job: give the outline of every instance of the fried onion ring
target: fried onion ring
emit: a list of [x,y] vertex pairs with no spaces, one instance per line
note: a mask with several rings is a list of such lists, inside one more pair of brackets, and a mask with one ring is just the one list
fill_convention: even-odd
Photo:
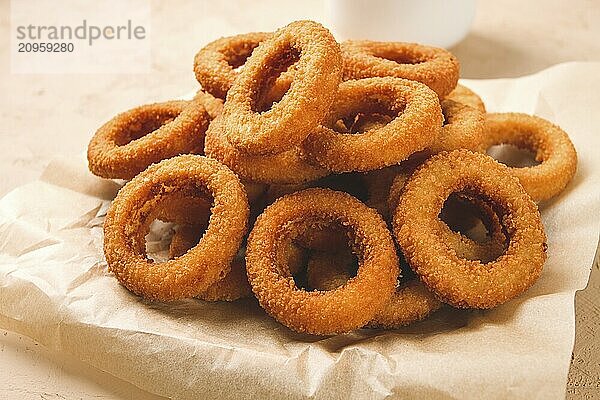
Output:
[[445,97],[445,99],[456,101],[456,102],[470,106],[478,110],[483,113],[486,113],[485,105],[482,99],[473,91],[467,87],[461,84],[457,84],[456,88]]
[[210,118],[202,103],[197,99],[190,101],[173,101],[145,105],[131,109],[116,116],[99,128],[89,143],[87,156],[90,171],[99,177],[110,178],[130,179],[152,164],[182,154],[202,152],[205,134]]
[[[392,295],[399,272],[398,261],[393,242],[384,222],[376,212],[348,194],[325,189],[309,189],[282,197],[271,205],[259,217],[249,237],[246,257],[248,277],[253,290],[262,307],[279,322],[296,331],[323,335],[347,332],[362,326],[372,319]],[[304,232],[332,222],[345,226],[352,237],[352,247],[360,261],[356,277],[334,291],[320,292],[309,292],[299,289],[283,265],[279,265],[276,259],[277,250],[282,244],[299,236]]]
[[[439,216],[440,220],[440,239],[456,252],[459,257],[471,260],[480,260],[485,263],[492,261],[499,257],[506,250],[506,235],[496,212],[482,199],[462,193],[452,193],[445,202]],[[400,200],[404,186],[418,164],[399,167],[402,171],[396,175],[390,188],[387,205],[392,215]],[[485,237],[475,240],[465,234],[476,226],[480,220],[486,230]]]
[[[546,256],[546,238],[537,206],[506,167],[485,155],[464,150],[457,150],[449,153],[441,153],[429,159],[412,175],[405,187],[398,206],[394,213],[394,234],[409,264],[419,277],[441,300],[460,308],[492,308],[515,297],[531,286],[539,278]],[[461,257],[441,239],[439,214],[446,199],[454,192],[464,192],[477,197],[482,197],[496,211],[508,236],[508,245],[506,251],[494,261],[484,264],[477,260],[467,260]]]
[[[224,100],[228,91],[239,74],[238,68],[242,67],[250,56],[255,48],[272,35],[272,33],[256,32],[221,38],[208,44],[197,53],[194,60],[194,70],[196,78],[205,90],[217,98]],[[293,69],[289,69],[278,77],[264,99],[264,105],[280,100],[284,93],[289,89],[293,76]]]
[[[316,129],[302,144],[306,159],[333,172],[368,171],[396,164],[413,154],[433,144],[440,133],[443,119],[439,101],[434,92],[421,83],[397,78],[387,77],[383,78],[371,78],[344,82],[339,86],[338,95],[323,124]],[[354,116],[360,112],[369,113],[375,112],[391,114],[395,117],[385,126],[362,133],[352,134],[336,132],[333,128],[338,120]]]
[[[322,119],[332,103],[341,80],[342,68],[341,52],[339,46],[329,31],[317,23],[310,21],[296,21],[279,30],[254,50],[234,84],[229,91],[223,112],[223,127],[228,141],[236,148],[250,154],[275,154],[292,149],[303,141]],[[286,70],[290,65],[294,65],[293,82],[283,98],[266,110],[258,106],[278,74]]]
[[206,225],[182,225],[177,228],[174,233],[169,246],[169,258],[172,259],[182,256],[198,244],[206,228]]
[[[237,177],[226,167],[211,159],[195,155],[183,155],[152,165],[129,182],[120,190],[107,213],[104,225],[104,251],[109,268],[123,285],[133,292],[150,299],[163,300],[173,300],[196,296],[204,292],[213,284],[225,276],[245,234],[249,212],[246,194]],[[183,192],[190,196],[210,195],[213,199],[212,213],[207,229],[198,245],[181,257],[161,263],[154,263],[147,259],[145,252],[145,237],[164,197]]]
[[368,325],[368,327],[377,328],[398,328],[424,319],[428,316],[442,307],[442,303],[436,297],[424,284],[417,279],[412,279],[399,285],[390,300]]
[[492,113],[486,115],[484,135],[481,151],[485,151],[494,145],[509,144],[525,149],[529,149],[535,153],[535,159],[541,164],[530,167],[510,167],[511,173],[517,177],[529,195],[536,201],[548,200],[562,192],[575,174],[577,166],[577,156],[576,151],[566,132],[556,125],[539,117],[520,113]]
[[[157,219],[166,222],[172,222],[179,225],[198,225],[206,227],[211,213],[212,199],[204,197],[188,196],[183,193],[176,193],[169,196],[157,212]],[[253,204],[262,196],[266,189],[266,185],[252,183],[242,182],[246,193],[249,204]]]
[[210,125],[206,135],[205,146],[204,150],[206,155],[216,159],[223,163],[233,170],[241,179],[258,183],[295,184],[313,181],[329,174],[327,170],[310,164],[302,158],[300,149],[293,149],[274,155],[254,156],[239,151],[228,142],[222,128],[222,118],[218,117]]
[[[223,278],[212,285],[205,291],[196,297],[206,301],[232,301],[250,296],[252,292],[246,277],[245,262],[237,256],[232,262],[230,271]],[[174,259],[182,256],[198,244],[203,233],[202,227],[187,225],[182,225],[174,234],[169,249],[170,258]]]
[[417,81],[429,86],[442,99],[456,87],[459,75],[459,63],[455,56],[451,53],[444,49],[412,43],[394,42],[379,42],[364,40],[358,41],[345,41],[341,46],[344,57],[344,80],[389,76]]

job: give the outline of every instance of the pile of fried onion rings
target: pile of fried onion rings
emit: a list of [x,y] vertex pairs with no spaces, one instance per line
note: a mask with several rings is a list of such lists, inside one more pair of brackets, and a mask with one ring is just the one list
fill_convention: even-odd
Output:
[[[221,38],[204,46],[194,57],[194,73],[202,87],[191,100],[176,100],[140,106],[124,112],[100,126],[88,146],[89,170],[102,178],[126,181],[109,208],[104,224],[104,251],[109,270],[130,291],[152,301],[169,301],[193,297],[206,301],[233,301],[253,295],[267,314],[294,331],[319,335],[339,334],[362,328],[395,329],[421,320],[446,307],[484,309],[498,306],[522,294],[540,277],[546,257],[547,245],[539,207],[565,192],[577,169],[577,153],[567,134],[559,127],[539,117],[515,113],[487,113],[483,100],[471,89],[458,84],[459,62],[449,51],[421,44],[362,41],[337,42],[326,28],[313,21],[296,21],[274,32],[259,32]],[[506,166],[485,153],[494,145],[511,145],[533,152],[536,166]],[[155,259],[145,239],[157,219],[173,234],[164,259]]]

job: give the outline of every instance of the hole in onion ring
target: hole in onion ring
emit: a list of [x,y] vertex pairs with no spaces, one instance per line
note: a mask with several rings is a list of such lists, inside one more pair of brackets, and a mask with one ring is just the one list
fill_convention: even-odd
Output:
[[[273,106],[283,98],[291,86],[292,82],[291,76],[289,82],[282,82],[282,80],[278,80],[284,73],[291,70],[293,66],[300,58],[300,51],[290,45],[280,51],[275,53],[264,64],[268,66],[265,71],[261,76],[257,86],[259,88],[253,95],[251,108],[253,112],[259,113],[263,113],[270,110]],[[277,82],[278,87],[275,86]]]
[[501,144],[492,146],[487,151],[486,153],[498,161],[510,167],[520,168],[529,167],[540,165],[540,162],[536,160],[536,153],[526,148],[521,148],[511,144]]
[[405,53],[392,51],[388,52],[380,51],[373,55],[375,57],[395,62],[399,64],[406,64],[415,65],[423,63],[427,61],[426,59],[422,58],[415,57]]
[[451,230],[480,245],[486,251],[480,251],[475,254],[461,251],[460,247],[455,249],[463,258],[471,260],[478,260],[485,264],[495,260],[504,253],[507,247],[507,242],[498,239],[506,233],[495,210],[494,206],[482,197],[478,197],[476,201],[470,200],[463,195],[458,193],[453,193],[446,200],[440,212],[439,217]]
[[[227,62],[233,69],[239,71],[244,65],[249,57],[250,57],[256,46],[247,46],[246,48],[240,49],[226,48],[224,52]],[[256,43],[257,46],[260,43]],[[237,52],[234,50],[238,50]]]
[[[292,275],[295,285],[300,289],[308,291],[324,291],[333,290],[343,285],[358,274],[359,259],[351,249],[349,240],[340,241],[340,237],[350,237],[352,233],[349,229],[337,221],[330,221],[325,226],[321,220],[316,219],[303,229],[287,237],[280,246],[286,245],[290,242],[295,243],[299,242],[305,243],[317,240],[323,243],[317,248],[307,249],[305,253],[304,268],[299,269],[296,273]],[[283,273],[287,272],[287,260],[280,260],[280,268]],[[279,254],[285,256],[285,252],[279,251]]]
[[[466,235],[470,231],[480,224],[483,225],[479,216],[481,212],[475,205],[462,199],[454,193],[444,202],[444,205],[439,215],[440,219],[445,222],[452,231]],[[474,238],[472,236],[471,239],[481,241],[483,237]]]
[[[154,202],[152,214],[141,216],[152,222],[145,221],[149,226],[149,230],[145,237],[145,250],[146,258],[155,262],[164,262],[170,259],[183,255],[200,241],[208,225],[214,198],[206,192],[205,188],[192,185],[179,187],[176,190],[161,194],[160,198]],[[187,235],[179,235],[179,239],[183,238],[186,243],[176,243],[177,249],[171,249],[175,230],[193,228]],[[173,257],[173,252],[178,253]]]
[[145,136],[161,127],[170,123],[179,115],[179,113],[169,112],[163,112],[157,115],[155,119],[139,121],[134,122],[126,126],[126,128],[119,131],[115,138],[115,142],[117,146],[123,146],[133,141]]
[[452,117],[448,115],[448,111],[449,111],[446,107],[442,107],[443,122],[443,126],[449,125],[452,121]]
[[337,115],[338,119],[329,127],[338,133],[347,134],[360,134],[374,129],[378,129],[386,125],[401,114],[406,106],[405,102],[403,102],[393,108],[384,100],[373,98],[365,98],[357,106],[346,115]]
[[339,133],[350,134],[361,134],[374,129],[378,129],[386,125],[395,118],[394,113],[385,113],[377,112],[368,114],[360,112],[357,114],[340,119],[332,126],[333,130]]
[[150,225],[150,229],[145,238],[146,246],[146,255],[147,259],[158,263],[166,261],[169,259],[168,251],[171,240],[173,236],[173,223],[164,222],[159,220],[154,220]]

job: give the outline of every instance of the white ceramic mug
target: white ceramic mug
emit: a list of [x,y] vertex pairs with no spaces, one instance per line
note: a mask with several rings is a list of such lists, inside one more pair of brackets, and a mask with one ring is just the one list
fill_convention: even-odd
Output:
[[338,40],[355,39],[367,39],[381,41],[393,41],[414,42],[447,48],[456,44],[466,36],[469,30],[475,14],[476,5],[475,0],[327,0],[326,9],[326,22]]

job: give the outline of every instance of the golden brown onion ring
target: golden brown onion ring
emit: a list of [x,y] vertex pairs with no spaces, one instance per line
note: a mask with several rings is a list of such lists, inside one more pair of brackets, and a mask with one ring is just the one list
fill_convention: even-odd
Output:
[[562,192],[575,174],[577,166],[577,153],[568,135],[559,127],[539,117],[518,113],[492,113],[486,115],[483,142],[481,148],[484,152],[492,146],[502,144],[510,144],[525,149],[529,149],[535,153],[535,159],[541,164],[530,167],[514,167],[510,168],[511,173],[517,177],[529,195],[536,201],[548,200]]
[[[367,326],[375,328],[398,328],[423,319],[441,307],[442,303],[417,279],[411,279],[399,284],[389,301]],[[352,256],[347,248],[336,252],[314,252],[310,255],[307,268],[307,278],[309,285],[316,290],[334,290],[343,285],[352,278],[356,260]]]
[[[236,176],[226,167],[214,160],[196,155],[183,155],[152,165],[129,182],[119,191],[108,212],[104,225],[104,251],[109,268],[123,285],[133,292],[147,298],[159,300],[173,300],[196,296],[205,291],[213,284],[225,276],[245,234],[249,211],[247,198],[243,187]],[[211,195],[213,199],[212,213],[207,229],[198,245],[181,257],[161,263],[155,263],[147,259],[145,252],[145,237],[164,197],[179,193],[191,196]]]
[[[485,155],[464,150],[457,150],[449,153],[441,153],[429,159],[411,176],[404,189],[399,204],[394,213],[394,233],[398,243],[409,264],[426,286],[445,302],[457,307],[472,308],[492,308],[518,295],[531,286],[539,278],[546,256],[546,237],[537,207],[508,168]],[[473,196],[483,198],[495,210],[501,221],[508,238],[507,250],[494,261],[485,264],[477,260],[467,260],[458,256],[455,250],[441,239],[439,214],[448,196],[455,192],[464,192]]]
[[[228,141],[236,148],[250,154],[275,154],[290,150],[299,145],[318,124],[328,110],[334,98],[341,78],[342,60],[339,46],[329,31],[317,23],[310,21],[296,21],[279,30],[255,49],[228,93],[223,113],[223,127]],[[280,101],[265,109],[260,106],[274,80],[291,65],[294,65],[293,80],[290,88]]]
[[445,97],[445,99],[456,101],[456,102],[470,106],[478,110],[483,113],[486,113],[485,105],[482,99],[473,91],[467,87],[461,84],[457,84],[456,88]]
[[215,97],[209,93],[202,91],[204,90],[199,90],[196,94],[194,99],[201,103],[208,113],[211,121],[221,114],[223,109],[223,101]]
[[450,151],[460,149],[466,149],[476,151],[480,148],[483,140],[483,133],[485,116],[479,110],[452,100],[446,99],[441,102],[442,112],[444,116],[444,122],[441,134],[436,142],[426,150],[430,154],[436,154],[443,151]]
[[[312,133],[302,144],[306,159],[315,164],[334,172],[369,171],[396,164],[413,154],[433,144],[441,131],[443,117],[438,99],[434,92],[421,83],[397,78],[386,77],[384,78],[371,78],[344,82],[339,86],[338,95],[323,124]],[[385,126],[362,133],[352,134],[337,132],[334,128],[337,121],[353,116],[359,113],[381,113],[393,115],[393,119]]]
[[211,123],[206,135],[205,146],[204,150],[207,156],[217,159],[233,170],[241,179],[258,183],[291,184],[295,184],[313,181],[329,174],[327,170],[312,165],[303,159],[298,148],[273,155],[250,155],[238,150],[229,143],[222,129],[222,119],[219,117]]
[[[351,331],[364,325],[381,309],[391,296],[399,273],[398,262],[393,242],[384,222],[376,212],[348,194],[327,189],[308,189],[281,198],[271,205],[259,217],[249,237],[246,257],[248,277],[253,290],[261,305],[269,314],[283,324],[296,331],[324,335]],[[352,237],[352,246],[360,261],[356,277],[343,286],[333,291],[321,292],[308,292],[298,288],[284,266],[277,262],[277,250],[283,244],[322,224],[333,223],[344,225]]]
[[144,105],[127,111],[116,116],[99,128],[89,143],[87,156],[90,171],[96,175],[106,178],[130,179],[152,164],[180,154],[195,153],[202,152],[205,134],[210,118],[203,105],[197,100],[190,101],[173,101]]
[[254,50],[259,44],[271,36],[273,33],[261,32],[254,32],[228,37],[224,37],[216,40],[208,44],[204,47],[195,55],[194,62],[194,71],[196,78],[203,88],[217,98],[224,99],[238,75],[237,68],[243,66]]
[[447,50],[439,48],[412,43],[392,42],[379,42],[364,40],[343,42],[341,46],[344,57],[344,80],[389,76],[417,81],[429,86],[442,99],[456,87],[459,76],[459,63],[455,56]]

